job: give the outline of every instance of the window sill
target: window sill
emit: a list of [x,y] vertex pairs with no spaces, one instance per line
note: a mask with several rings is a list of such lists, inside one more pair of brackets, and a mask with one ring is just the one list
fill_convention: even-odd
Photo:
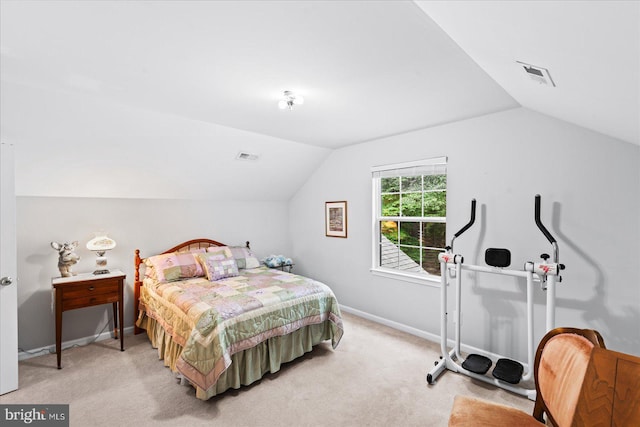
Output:
[[402,272],[387,269],[377,268],[371,268],[370,272],[375,275],[392,279],[424,285],[435,287],[440,287],[441,279],[439,276],[434,276],[430,275]]

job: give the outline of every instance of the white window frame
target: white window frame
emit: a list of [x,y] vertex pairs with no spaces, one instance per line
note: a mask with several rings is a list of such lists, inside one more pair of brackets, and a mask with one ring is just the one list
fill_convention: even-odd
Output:
[[405,169],[408,171],[415,170],[423,170],[433,169],[446,174],[447,157],[437,157],[428,159],[387,165],[375,166],[371,168],[372,176],[372,262],[371,271],[373,274],[395,279],[428,285],[439,286],[440,282],[440,276],[431,274],[423,270],[422,272],[414,272],[384,267],[380,266],[380,228],[379,223],[384,220],[408,222],[412,220],[416,222],[437,222],[446,223],[446,217],[410,217],[404,216],[390,217],[381,215],[381,175],[388,172]]

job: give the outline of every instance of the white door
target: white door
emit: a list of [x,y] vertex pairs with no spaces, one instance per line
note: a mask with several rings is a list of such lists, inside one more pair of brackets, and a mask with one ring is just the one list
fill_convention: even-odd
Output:
[[0,148],[0,395],[18,389],[18,344],[17,321],[17,285],[16,228],[14,172],[14,164],[13,145],[1,143]]

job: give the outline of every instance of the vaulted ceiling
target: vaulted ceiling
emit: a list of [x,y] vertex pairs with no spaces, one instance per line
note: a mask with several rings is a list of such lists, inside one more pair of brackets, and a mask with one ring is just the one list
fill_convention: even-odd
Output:
[[[281,1],[114,1],[86,2],[1,0],[1,140],[16,144],[17,194],[107,197],[238,197],[286,200],[334,148],[522,106],[640,145],[640,8],[637,2],[589,1],[543,2]],[[183,185],[185,177],[201,183],[213,172],[244,184],[241,197],[235,188],[210,190]],[[548,68],[557,87],[545,87],[527,79],[516,60]],[[292,90],[305,96],[305,104],[290,111],[276,107],[283,90]],[[234,160],[239,150],[260,154],[260,161],[249,164]],[[98,185],[76,177],[109,176]],[[256,186],[267,172],[270,185]],[[145,183],[144,190],[130,182]]]
[[[420,1],[416,2],[466,53],[522,106],[640,146],[640,1],[588,1]],[[531,81],[515,61],[519,61],[549,69],[555,87],[541,85]]]

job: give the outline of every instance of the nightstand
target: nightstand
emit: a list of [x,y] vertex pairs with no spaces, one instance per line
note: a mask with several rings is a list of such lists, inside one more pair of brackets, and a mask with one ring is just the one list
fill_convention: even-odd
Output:
[[[69,310],[110,303],[113,305],[114,323],[114,335],[116,339],[120,338],[121,351],[124,351],[124,315],[123,296],[124,280],[126,276],[122,271],[114,270],[108,273],[97,275],[90,273],[79,274],[71,277],[52,278],[52,286],[55,291],[56,340],[57,367],[61,370],[61,355],[62,313]],[[118,335],[118,324],[120,328]]]

